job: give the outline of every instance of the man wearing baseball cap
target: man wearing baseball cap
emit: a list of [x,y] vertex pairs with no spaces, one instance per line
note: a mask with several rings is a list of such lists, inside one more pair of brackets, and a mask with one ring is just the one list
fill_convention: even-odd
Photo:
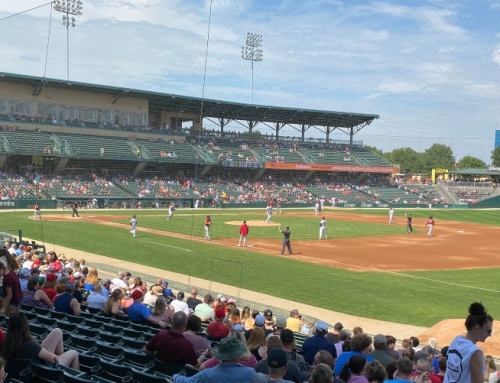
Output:
[[325,350],[331,353],[334,358],[337,357],[335,348],[334,344],[328,341],[325,337],[328,332],[328,326],[325,322],[321,321],[315,325],[316,329],[316,334],[312,337],[307,338],[304,342],[303,346],[305,362],[312,366],[314,359],[314,357],[319,350]]
[[214,313],[215,320],[209,324],[206,331],[208,335],[213,337],[220,338],[226,338],[230,331],[229,327],[223,323],[225,316],[225,311],[221,308],[217,308]]
[[387,340],[386,336],[382,334],[378,334],[373,337],[374,350],[366,354],[377,360],[386,368],[389,363],[394,360],[388,355],[385,352],[387,348]]
[[134,290],[131,295],[131,297],[135,302],[127,309],[127,314],[130,319],[132,323],[143,324],[151,323],[160,325],[160,327],[165,328],[167,324],[164,322],[153,317],[151,311],[147,306],[143,304],[144,294],[139,290]]
[[248,349],[235,338],[231,337],[220,340],[217,353],[215,354],[215,358],[221,361],[216,367],[205,369],[191,377],[177,374],[173,376],[174,383],[193,383],[197,382],[214,383],[251,383],[256,373],[254,369],[242,366],[239,362],[240,358]]
[[[273,332],[271,331],[273,330],[267,329],[265,327],[265,317],[261,314],[257,314],[259,315],[256,315],[254,323],[254,328],[259,327],[263,329],[265,333],[266,337]],[[247,342],[250,337],[252,330],[252,329],[249,330],[244,333]]]
[[283,379],[287,371],[288,365],[288,359],[285,351],[279,348],[275,348],[267,354],[267,359],[266,363],[268,368],[268,374],[258,373],[253,379],[252,383],[263,383],[272,381],[273,382],[280,382],[285,383],[290,381]]
[[56,297],[54,304],[54,310],[58,312],[62,312],[71,315],[80,316],[81,312],[79,304],[77,300],[73,295],[75,288],[75,284],[68,282],[65,287],[65,293],[62,294]]
[[101,281],[101,289],[102,287],[101,295],[105,297],[107,300],[109,297],[110,292],[111,280],[108,278],[103,278]]
[[189,315],[189,309],[188,305],[184,300],[185,295],[183,291],[179,291],[177,295],[177,299],[172,301],[171,305],[174,309],[175,312],[182,311],[188,315]]

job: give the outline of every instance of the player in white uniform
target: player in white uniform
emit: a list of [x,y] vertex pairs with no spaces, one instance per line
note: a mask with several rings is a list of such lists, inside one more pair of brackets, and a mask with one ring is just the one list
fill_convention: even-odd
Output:
[[282,203],[280,199],[277,201],[276,212],[277,214],[281,213],[281,205]]
[[336,197],[331,197],[331,206],[334,207],[335,207],[336,201]]
[[319,239],[322,239],[324,233],[325,239],[328,239],[326,229],[326,221],[325,216],[323,216],[320,222],[319,237]]
[[316,202],[314,210],[315,211],[315,215],[318,215],[320,210],[320,205],[319,201],[317,202]]
[[392,207],[391,207],[389,211],[389,224],[395,223],[394,222],[394,211]]
[[268,205],[267,208],[267,217],[266,222],[269,223],[271,222],[272,215],[273,211],[273,209],[272,205]]
[[132,219],[130,221],[130,225],[131,227],[130,232],[133,236],[134,239],[136,236],[137,220],[136,215],[133,215]]
[[199,200],[198,198],[195,202],[194,207],[196,209],[200,208],[199,207]]
[[174,204],[172,202],[169,206],[168,211],[168,216],[167,220],[169,220],[173,217],[173,213],[175,210]]

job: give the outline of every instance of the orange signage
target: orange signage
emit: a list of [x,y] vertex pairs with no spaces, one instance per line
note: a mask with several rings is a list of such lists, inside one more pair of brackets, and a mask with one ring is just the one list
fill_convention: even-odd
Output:
[[343,165],[325,164],[314,164],[292,163],[265,162],[265,169],[291,170],[314,171],[350,172],[361,173],[384,173],[391,174],[398,171],[395,167],[372,166]]

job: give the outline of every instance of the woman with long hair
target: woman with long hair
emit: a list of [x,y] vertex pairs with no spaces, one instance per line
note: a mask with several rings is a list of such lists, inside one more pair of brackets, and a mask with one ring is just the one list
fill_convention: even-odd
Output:
[[124,315],[124,312],[120,304],[121,300],[123,299],[124,295],[123,291],[120,289],[115,289],[110,295],[104,306],[104,314],[107,316],[120,315]]
[[57,328],[51,331],[40,345],[32,336],[30,332],[30,326],[28,321],[24,314],[13,314],[9,317],[7,334],[2,346],[2,354],[7,359],[7,363],[13,362],[17,359],[29,359],[41,364],[50,363],[55,363],[78,370],[80,369],[78,353],[74,350],[64,351],[63,338],[62,331]]
[[264,330],[260,327],[254,327],[250,333],[250,337],[246,343],[250,351],[255,357],[258,361],[262,359],[258,352],[261,346],[264,346],[266,342],[266,336]]
[[62,274],[63,270],[63,266],[59,259],[58,258],[55,252],[52,251],[47,254],[48,267],[47,271],[51,273],[60,274]]
[[233,308],[229,317],[230,327],[232,327],[237,324],[241,324],[240,312],[238,308]]
[[353,355],[346,364],[345,363],[338,377],[346,383],[368,383],[367,377],[363,376],[363,371],[366,364],[366,357],[363,355]]
[[85,280],[84,287],[86,289],[90,291],[93,291],[93,286],[99,284],[99,279],[98,272],[96,268],[91,268],[88,275]]
[[487,383],[496,383],[499,379],[494,359],[491,355],[487,355],[485,359],[485,367],[486,367],[484,375],[484,382]]
[[153,317],[158,319],[158,321],[160,321],[165,322],[168,327],[171,327],[172,323],[172,320],[174,312],[168,307],[167,306],[165,300],[161,298],[158,298],[155,303],[154,308],[152,314]]
[[28,281],[27,288],[23,292],[23,304],[44,308],[52,309],[54,307],[51,301],[45,293],[45,292],[40,289],[40,285],[39,278],[35,277],[31,277]]
[[3,277],[2,284],[3,295],[4,297],[3,304],[5,315],[6,317],[13,313],[18,313],[23,299],[23,294],[17,272],[18,265],[12,255],[7,250],[3,249],[1,254],[0,252],[0,258],[6,260],[6,264],[1,263],[0,271],[1,269],[0,277]]
[[484,383],[484,374],[483,370],[485,358],[483,353],[476,345],[477,342],[484,342],[492,333],[493,318],[487,313],[485,308],[480,302],[473,302],[469,308],[469,314],[465,322],[466,334],[457,336],[452,342],[449,347],[448,353],[447,368],[444,380],[444,383]]
[[252,328],[254,327],[252,326],[253,327],[248,326],[247,320],[249,319],[251,314],[250,309],[248,306],[246,306],[242,309],[240,319],[241,317],[241,324],[244,330],[246,331]]

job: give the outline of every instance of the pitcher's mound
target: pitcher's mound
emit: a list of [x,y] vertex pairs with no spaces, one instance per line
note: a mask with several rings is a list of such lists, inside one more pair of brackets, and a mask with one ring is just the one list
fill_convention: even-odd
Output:
[[[246,221],[247,225],[251,227],[255,227],[274,226],[280,226],[281,224],[274,222],[267,223],[264,219],[263,221],[257,220],[248,220],[250,221]],[[235,225],[240,226],[242,223],[242,221],[226,221],[225,224],[231,225]]]

